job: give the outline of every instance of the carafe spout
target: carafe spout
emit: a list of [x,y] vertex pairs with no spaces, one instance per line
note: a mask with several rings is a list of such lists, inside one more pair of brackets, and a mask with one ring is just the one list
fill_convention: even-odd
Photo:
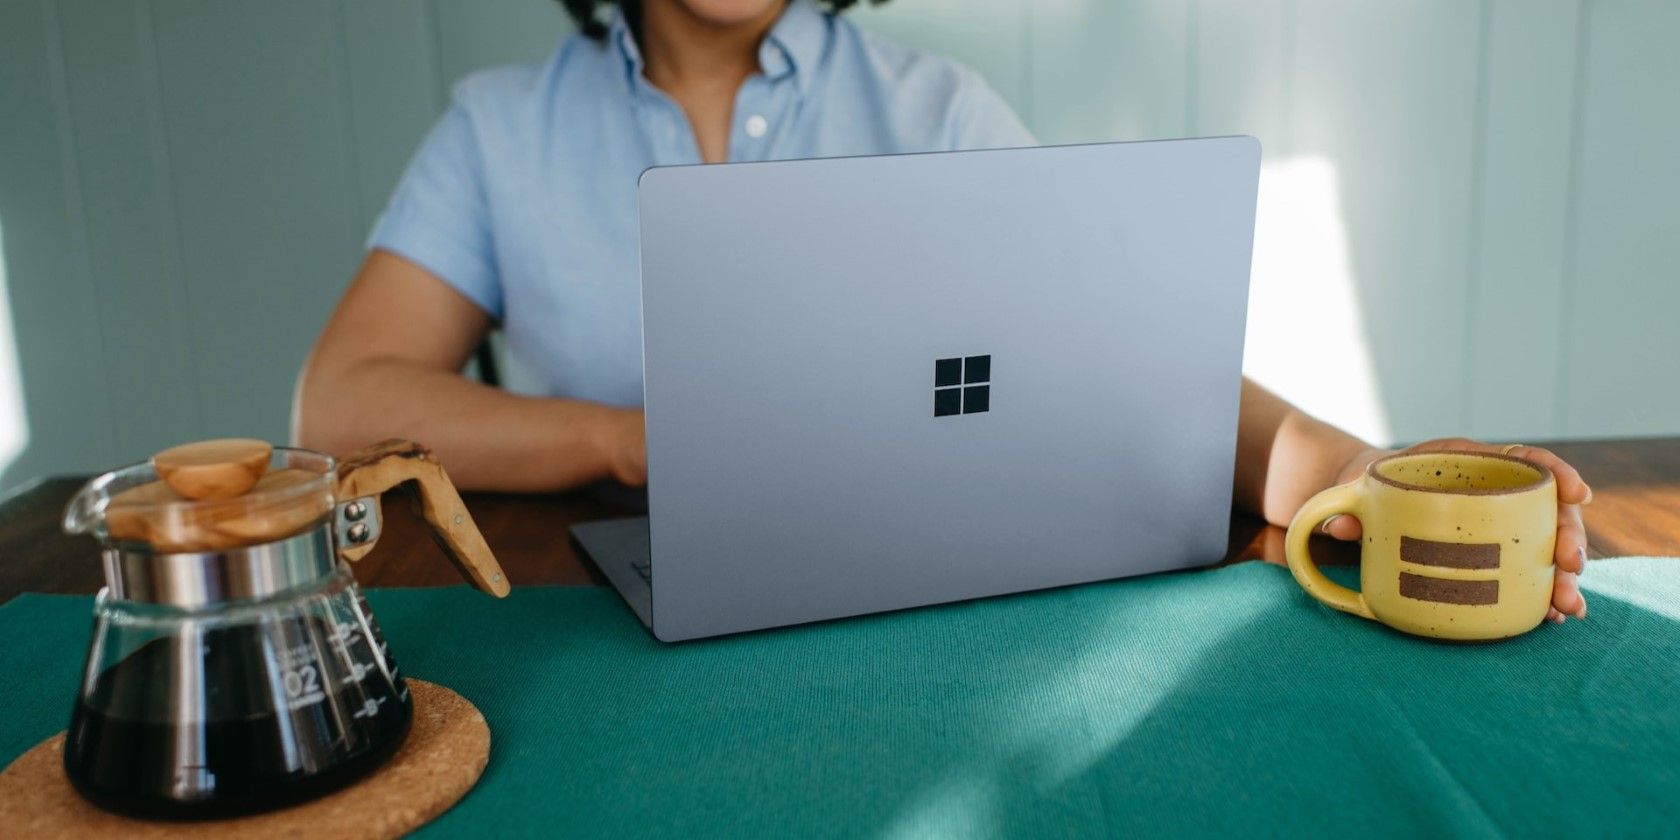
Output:
[[112,496],[111,484],[117,477],[117,473],[107,473],[89,481],[79,489],[66,506],[62,522],[62,529],[66,534],[75,535],[87,534],[102,538],[104,533],[105,513]]

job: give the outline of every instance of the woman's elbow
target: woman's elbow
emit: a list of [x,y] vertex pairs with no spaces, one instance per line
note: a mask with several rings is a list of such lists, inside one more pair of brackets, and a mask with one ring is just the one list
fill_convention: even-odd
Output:
[[336,383],[341,375],[313,354],[301,368],[294,390],[291,414],[291,443],[295,446],[337,454],[346,449],[345,442],[353,436],[343,427],[348,417],[341,411],[335,411],[334,407],[343,404],[337,393]]

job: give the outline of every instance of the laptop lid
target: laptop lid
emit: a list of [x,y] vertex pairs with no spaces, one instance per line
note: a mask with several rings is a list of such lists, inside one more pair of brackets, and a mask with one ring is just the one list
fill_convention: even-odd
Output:
[[1226,548],[1246,306],[1260,151],[1253,137],[1218,138],[650,169],[640,181],[641,237],[653,632],[663,640],[684,639],[1202,565],[1220,560]]

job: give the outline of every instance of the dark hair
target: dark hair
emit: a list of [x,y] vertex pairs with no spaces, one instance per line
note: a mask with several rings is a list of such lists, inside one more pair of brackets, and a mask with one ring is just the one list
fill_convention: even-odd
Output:
[[[638,18],[640,0],[557,0],[585,36],[598,40],[605,37],[607,28],[597,15],[602,6],[618,5],[622,6],[634,29]],[[821,0],[832,12],[839,13],[856,4],[859,0]],[[872,4],[878,5],[888,0],[870,0]]]

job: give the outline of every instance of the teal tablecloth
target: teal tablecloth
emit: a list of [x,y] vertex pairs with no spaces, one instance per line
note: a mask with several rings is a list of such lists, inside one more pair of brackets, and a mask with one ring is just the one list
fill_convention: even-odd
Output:
[[[1040,593],[674,646],[654,642],[608,589],[521,589],[502,602],[463,589],[375,591],[370,597],[404,671],[457,688],[484,711],[496,736],[490,766],[474,793],[427,830],[434,835],[730,836],[1119,835],[1133,833],[1368,835],[1673,835],[1680,830],[1680,559],[1595,561],[1583,582],[1591,598],[1591,618],[1490,646],[1453,646],[1414,640],[1307,600],[1283,569],[1258,563]],[[88,633],[89,598],[26,596],[0,608],[0,761],[7,761],[65,725]]]

